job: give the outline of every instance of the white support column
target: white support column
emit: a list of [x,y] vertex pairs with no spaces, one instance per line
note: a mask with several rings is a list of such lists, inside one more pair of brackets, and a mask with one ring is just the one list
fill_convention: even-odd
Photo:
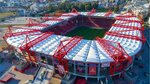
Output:
[[98,83],[100,79],[100,63],[98,63]]
[[87,62],[85,65],[85,69],[86,79],[87,80],[88,73]]
[[74,72],[76,75],[76,64],[74,60]]
[[51,55],[52,59],[53,71],[55,72],[54,60],[53,55],[52,57]]
[[108,80],[106,76],[105,80],[106,78],[106,84],[108,84]]
[[44,54],[45,59],[46,57],[46,70],[48,67],[48,59],[46,55]]
[[[150,18],[149,16],[148,24],[150,25]],[[149,9],[150,11],[150,8]]]

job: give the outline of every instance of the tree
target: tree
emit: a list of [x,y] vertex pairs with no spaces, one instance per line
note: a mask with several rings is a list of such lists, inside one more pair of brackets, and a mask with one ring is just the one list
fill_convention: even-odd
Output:
[[52,5],[51,4],[48,8],[48,9],[50,12],[54,12],[55,11],[55,7]]
[[115,13],[118,12],[119,8],[117,5],[115,8],[114,6],[114,11]]
[[89,4],[88,2],[85,6],[85,10],[88,11],[92,9],[90,2]]
[[80,11],[84,11],[85,9],[85,5],[82,3],[80,3],[78,9],[79,7]]
[[72,8],[70,7],[72,7],[72,3],[68,3],[67,5],[66,3],[66,7],[67,11],[65,12],[70,12]]
[[92,8],[93,8],[97,9],[98,7],[98,2],[92,2],[91,4]]

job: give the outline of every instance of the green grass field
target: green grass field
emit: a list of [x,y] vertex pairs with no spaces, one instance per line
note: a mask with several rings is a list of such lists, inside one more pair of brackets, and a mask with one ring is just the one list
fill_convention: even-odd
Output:
[[77,36],[81,36],[85,39],[92,40],[96,38],[98,36],[102,38],[104,35],[106,31],[107,30],[101,29],[96,29],[89,27],[80,27],[76,28],[65,35],[70,37]]
[[10,16],[15,16],[16,14],[16,12],[7,12],[3,13],[0,13],[0,18],[4,18]]
[[0,25],[0,28],[8,28],[10,26],[23,26],[25,24],[7,24],[9,25],[5,24],[7,25]]

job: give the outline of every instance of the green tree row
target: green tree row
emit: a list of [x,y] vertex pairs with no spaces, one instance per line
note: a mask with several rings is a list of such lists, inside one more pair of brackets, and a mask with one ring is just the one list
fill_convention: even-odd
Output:
[[44,11],[42,15],[46,14],[47,13],[54,13],[59,11],[66,12],[71,12],[72,8],[74,8],[78,11],[84,11],[82,12],[86,11],[90,11],[93,7],[94,8],[99,12],[106,12],[111,9],[112,11],[116,12],[120,9],[118,7],[110,8],[99,8],[98,6],[98,2],[97,1],[89,2],[83,2],[85,3],[79,2],[70,2],[64,1],[66,2],[55,4],[50,4],[50,5],[48,9],[49,10]]

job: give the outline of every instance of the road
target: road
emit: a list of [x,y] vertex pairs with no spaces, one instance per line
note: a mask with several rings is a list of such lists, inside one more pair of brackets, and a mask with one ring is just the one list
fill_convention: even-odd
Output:
[[28,18],[30,18],[34,19],[38,21],[40,20],[40,17],[16,17],[17,18],[12,18],[8,20],[3,21],[5,22],[0,22],[0,25],[7,25],[20,24],[26,24],[30,21],[29,20]]
[[149,84],[150,82],[149,78],[150,79],[149,73],[148,76],[145,76],[145,72],[146,72],[150,73],[150,45],[149,47],[150,41],[150,27],[148,30],[147,28],[144,32],[144,34],[147,40],[145,44],[143,45],[142,50],[145,52],[141,54],[142,58],[141,63],[145,66],[143,68],[139,68],[139,70],[138,77],[139,75],[137,82],[137,84]]

